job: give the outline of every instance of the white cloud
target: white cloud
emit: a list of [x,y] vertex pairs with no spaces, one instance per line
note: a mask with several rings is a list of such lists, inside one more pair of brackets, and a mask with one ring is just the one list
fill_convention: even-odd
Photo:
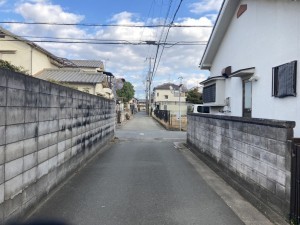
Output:
[[4,5],[6,2],[6,0],[0,0],[0,6]]
[[213,11],[219,11],[221,5],[223,1],[224,0],[199,0],[199,2],[194,3],[190,5],[191,10],[190,11],[197,14],[201,14]]
[[207,76],[206,74],[188,74],[190,75],[186,76],[187,80],[182,82],[189,88],[198,87],[201,85],[199,83],[205,80]]
[[51,2],[47,1],[39,0],[35,0],[37,1],[26,2],[21,4],[17,6],[16,11],[18,13],[23,16],[26,21],[46,22],[59,23],[77,23],[83,20],[84,16],[66,12],[64,12],[60,5],[53,5]]
[[[145,92],[145,87],[144,83],[148,70],[148,62],[145,61],[146,57],[154,57],[157,46],[131,45],[99,45],[77,44],[47,43],[37,43],[49,51],[60,57],[64,57],[72,59],[86,59],[105,60],[106,69],[118,77],[123,77],[134,85],[137,97],[144,98]],[[15,24],[11,24],[8,29],[17,35],[46,36],[69,38],[86,38],[116,40],[138,41],[155,40],[159,37],[161,29],[155,28],[141,28],[113,27],[97,28],[86,30],[81,27],[71,26],[27,25]],[[175,83],[179,82],[178,78],[179,74],[183,77],[183,83],[189,88],[197,86],[207,75],[201,74],[198,66],[205,47],[197,45],[193,46],[186,46],[174,45],[173,47],[165,48],[157,73],[154,79],[152,87],[162,83],[170,81]],[[49,22],[68,23],[78,23],[84,20],[84,16],[65,11],[61,6],[52,4],[51,1],[43,0],[35,0],[21,3],[16,7],[16,12],[23,17],[25,21]],[[212,28],[171,28],[168,37],[168,42],[187,41],[207,41],[211,32]],[[121,24],[144,25],[137,15],[129,12],[122,12],[113,16],[109,21],[115,24]],[[205,25],[212,26],[213,24],[211,17],[202,17],[198,18],[179,18],[176,24],[187,25]],[[159,21],[159,18],[153,18],[152,21]]]
[[[22,2],[17,5],[15,12],[23,17],[25,21],[30,22],[37,22],[60,23],[77,23],[81,22],[84,18],[84,16],[71,13],[64,11],[60,5],[54,5],[50,2],[46,0],[31,0],[33,1]],[[48,36],[55,37],[72,38],[77,37],[83,38],[87,36],[86,32],[80,29],[75,26],[63,26],[41,25],[12,24],[10,26],[10,30],[15,33],[19,35],[24,35],[40,37],[46,37]],[[50,44],[42,44],[45,46],[50,47],[50,52],[52,49]],[[54,48],[57,49],[57,44]]]

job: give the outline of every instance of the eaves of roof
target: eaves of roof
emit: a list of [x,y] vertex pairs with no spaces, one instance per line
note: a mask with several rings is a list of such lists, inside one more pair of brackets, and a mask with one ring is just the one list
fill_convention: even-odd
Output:
[[240,0],[224,0],[220,10],[215,24],[211,34],[207,45],[199,65],[200,69],[209,70],[210,70],[213,61],[219,47],[228,28],[238,6],[240,2]]
[[225,80],[225,77],[223,76],[214,76],[216,77],[211,77],[199,83],[199,84],[204,85],[212,81],[219,80]]

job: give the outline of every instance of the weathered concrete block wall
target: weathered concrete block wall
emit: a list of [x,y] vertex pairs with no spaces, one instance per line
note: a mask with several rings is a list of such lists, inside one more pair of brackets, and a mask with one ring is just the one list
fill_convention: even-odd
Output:
[[0,224],[8,219],[20,216],[33,206],[55,186],[74,170],[100,149],[104,145],[114,137],[115,116],[114,109],[114,102],[105,99],[24,75],[0,69],[0,195]]
[[[180,121],[178,116],[174,114],[171,114],[169,121],[170,119],[170,128],[175,130],[179,130],[180,128]],[[187,129],[187,117],[186,115],[182,115],[181,118],[181,129],[184,131],[188,130]]]
[[[171,114],[168,120],[169,121],[166,121],[163,119],[158,118],[153,112],[152,116],[155,120],[159,122],[162,126],[169,130],[179,130],[180,128],[180,122],[177,116],[178,115]],[[184,131],[188,130],[187,129],[187,118],[186,116],[182,116],[181,119],[181,129]]]
[[[223,116],[204,114],[188,114],[187,142],[196,152],[213,160],[233,183],[240,185],[240,189],[253,194],[256,197],[249,200],[253,202],[260,208],[269,207],[287,218],[289,213],[291,170],[291,140],[293,137],[293,132],[294,122],[268,120]],[[256,198],[264,203],[262,204],[253,201]]]

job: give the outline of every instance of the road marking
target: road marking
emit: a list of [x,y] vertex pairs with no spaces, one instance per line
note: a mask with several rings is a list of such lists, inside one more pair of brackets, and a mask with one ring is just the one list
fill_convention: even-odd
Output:
[[139,134],[143,136],[144,134],[145,133],[141,133]]

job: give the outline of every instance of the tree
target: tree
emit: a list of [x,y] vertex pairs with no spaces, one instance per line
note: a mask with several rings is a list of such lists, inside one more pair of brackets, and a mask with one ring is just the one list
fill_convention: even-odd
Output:
[[192,89],[187,92],[187,96],[186,101],[190,103],[197,104],[202,104],[203,102],[202,98],[202,94],[199,92],[198,92],[197,88],[194,88]]
[[23,68],[24,67],[19,66],[19,67],[14,65],[7,61],[3,60],[0,59],[0,68],[6,69],[16,72],[25,73],[23,74],[28,74],[28,71]]
[[130,101],[134,96],[135,92],[133,85],[129,82],[126,81],[123,86],[120,90],[117,90],[117,93],[118,97],[122,97],[124,102],[125,102],[125,103]]

